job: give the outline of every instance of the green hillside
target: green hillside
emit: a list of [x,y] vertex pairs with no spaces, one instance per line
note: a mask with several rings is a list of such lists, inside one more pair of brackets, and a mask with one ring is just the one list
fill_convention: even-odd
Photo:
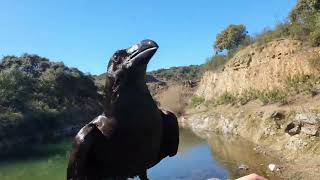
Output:
[[102,97],[97,93],[97,89],[91,76],[84,74],[76,68],[69,68],[60,62],[52,62],[45,58],[35,55],[26,54],[19,57],[13,56],[7,56],[2,59],[0,63],[0,142],[8,144],[0,144],[0,146],[4,146],[14,143],[10,140],[22,138],[31,139],[41,139],[45,141],[51,139],[53,132],[72,125],[82,124],[90,120],[95,116],[102,111]]

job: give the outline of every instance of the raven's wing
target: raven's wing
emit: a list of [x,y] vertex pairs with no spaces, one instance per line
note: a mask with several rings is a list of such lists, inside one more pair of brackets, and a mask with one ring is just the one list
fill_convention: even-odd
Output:
[[108,139],[111,135],[114,130],[115,126],[114,121],[111,119],[101,115],[96,118],[88,124],[83,127],[77,134],[74,140],[71,151],[67,171],[67,180],[80,180],[95,179],[99,179],[101,174],[97,172],[100,171],[94,159],[93,149],[96,144],[108,144]]
[[163,112],[161,112],[163,123],[163,131],[161,147],[160,152],[159,161],[167,156],[169,156],[171,157],[177,154],[179,143],[179,128],[177,118],[173,113],[165,110],[160,110]]

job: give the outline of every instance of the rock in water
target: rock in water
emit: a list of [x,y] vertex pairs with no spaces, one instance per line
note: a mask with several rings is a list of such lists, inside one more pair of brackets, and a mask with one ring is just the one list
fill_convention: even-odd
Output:
[[269,164],[268,166],[269,170],[273,172],[276,172],[280,171],[280,167],[278,165],[274,164]]

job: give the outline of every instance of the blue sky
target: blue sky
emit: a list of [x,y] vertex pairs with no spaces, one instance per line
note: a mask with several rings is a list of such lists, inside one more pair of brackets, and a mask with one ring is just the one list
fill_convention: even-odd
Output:
[[212,46],[217,33],[230,24],[245,24],[249,33],[254,34],[261,32],[266,27],[272,28],[276,23],[285,19],[289,11],[295,4],[297,0],[199,0],[195,1],[154,0],[90,0],[0,0],[0,56],[11,55],[20,55],[24,53],[37,54],[55,61],[63,61],[66,65],[78,68],[84,72],[99,74],[105,72],[107,62],[115,50],[128,47],[141,40],[147,38],[155,40],[160,46],[159,50],[149,65],[148,70],[178,66],[204,63],[207,57],[212,56],[213,52]]

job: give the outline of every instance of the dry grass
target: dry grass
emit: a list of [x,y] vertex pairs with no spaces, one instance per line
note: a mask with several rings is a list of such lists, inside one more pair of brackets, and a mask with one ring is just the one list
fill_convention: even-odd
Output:
[[320,71],[320,54],[314,54],[309,60],[309,65],[313,68],[318,71]]
[[217,105],[230,104],[234,105],[237,101],[238,99],[237,95],[227,92],[224,93],[220,96],[217,98],[216,103]]
[[244,105],[251,101],[258,99],[264,105],[268,104],[281,103],[282,105],[287,103],[287,98],[288,94],[287,93],[283,91],[278,89],[268,90],[262,90],[250,89],[248,90],[247,90],[241,94],[233,93],[226,92],[220,96],[214,101],[214,105],[225,105],[229,104],[233,105],[237,104]]
[[300,74],[302,75],[295,75],[291,77],[288,77],[285,81],[285,86],[288,91],[291,91],[297,94],[301,93],[305,93],[303,94],[314,96],[318,94],[318,90],[320,82],[320,77],[312,74],[308,75]]

